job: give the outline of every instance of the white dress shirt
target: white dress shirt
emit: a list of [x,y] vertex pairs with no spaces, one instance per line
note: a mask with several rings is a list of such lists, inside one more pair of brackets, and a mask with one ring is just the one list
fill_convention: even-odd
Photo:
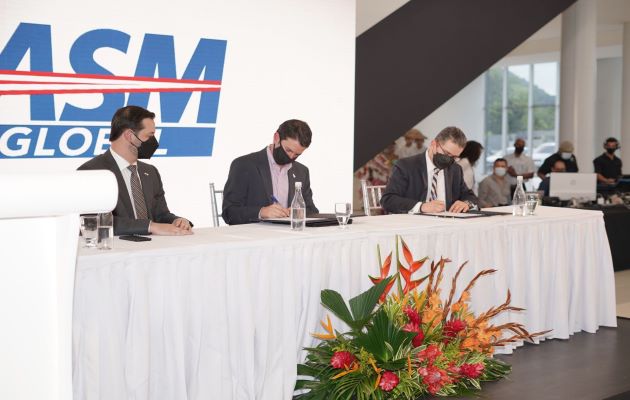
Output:
[[[426,151],[425,154],[427,169],[427,191],[426,198],[423,202],[429,202],[430,200],[432,183],[435,166],[429,156],[429,151]],[[437,200],[446,201],[445,194],[445,178],[444,171],[445,170],[441,169],[438,174],[437,179]],[[409,212],[414,213],[420,212],[420,209],[422,202],[418,202]]]
[[[118,166],[120,170],[128,192],[131,202],[133,209],[134,215],[137,219],[137,214],[135,209],[135,205],[132,192],[130,178],[132,173],[128,168],[129,165],[137,165],[137,161],[131,164],[127,161],[121,156],[117,154],[114,150],[110,148],[111,153]],[[136,168],[136,173],[141,186],[142,184],[138,175],[138,171]]]

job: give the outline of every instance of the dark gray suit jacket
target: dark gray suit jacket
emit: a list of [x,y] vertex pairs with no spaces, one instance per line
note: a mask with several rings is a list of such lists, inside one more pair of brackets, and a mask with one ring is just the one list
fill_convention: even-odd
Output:
[[[425,151],[420,154],[398,160],[394,165],[393,171],[381,199],[381,204],[388,213],[405,213],[412,209],[419,201],[425,202],[428,190],[427,165]],[[444,170],[445,181],[446,211],[456,200],[469,201],[477,206],[479,200],[466,185],[463,179],[462,169],[457,163],[453,164]]]
[[82,170],[109,170],[116,176],[119,194],[116,206],[112,213],[114,217],[114,235],[137,234],[145,235],[149,234],[148,229],[150,220],[159,223],[171,223],[179,217],[169,211],[165,198],[162,182],[158,171],[154,166],[138,161],[137,165],[149,217],[143,220],[135,219],[131,198],[119,168],[109,149],[108,151],[86,162],[77,169]]
[[[260,151],[236,158],[231,164],[227,181],[224,187],[222,209],[222,216],[226,223],[231,225],[255,222],[259,221],[258,215],[261,208],[272,204],[273,189],[269,164],[266,147]],[[315,214],[319,212],[313,202],[308,168],[299,162],[293,161],[292,166],[288,171],[289,189],[288,197],[289,205],[293,198],[295,182],[302,182],[302,193],[306,206],[307,214]]]

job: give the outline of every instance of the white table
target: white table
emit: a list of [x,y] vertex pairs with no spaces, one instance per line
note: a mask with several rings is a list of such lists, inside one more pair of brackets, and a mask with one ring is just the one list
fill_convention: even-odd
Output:
[[[357,218],[347,231],[336,227],[314,228],[292,233],[287,226],[260,224],[200,230],[188,237],[153,237],[152,242],[126,242],[116,239],[114,251],[82,250],[78,258],[75,291],[73,354],[74,399],[291,399],[296,373],[295,364],[303,358],[302,348],[315,344],[309,333],[319,331],[318,321],[327,314],[320,304],[320,291],[326,287],[339,291],[347,299],[372,286],[367,274],[378,275],[376,244],[380,244],[383,257],[393,248],[396,233],[403,236],[416,258],[447,256],[453,260],[445,274],[445,295],[458,265],[469,259],[469,265],[461,276],[459,291],[480,270],[493,267],[499,272],[478,282],[472,292],[473,309],[481,311],[503,302],[508,288],[512,291],[512,305],[526,307],[526,312],[505,314],[497,323],[510,320],[524,323],[531,332],[553,329],[548,338],[566,338],[580,330],[595,332],[599,326],[616,326],[613,266],[601,212],[540,208],[533,217],[503,216],[462,220],[402,215]],[[338,320],[333,319],[336,329],[342,328]]]

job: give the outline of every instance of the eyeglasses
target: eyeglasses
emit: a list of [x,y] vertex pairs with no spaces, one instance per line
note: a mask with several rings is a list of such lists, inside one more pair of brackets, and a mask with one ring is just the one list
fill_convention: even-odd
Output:
[[446,155],[453,158],[455,161],[459,161],[460,159],[460,157],[458,156],[456,156],[445,150],[437,140],[436,139],[436,143],[443,152]]

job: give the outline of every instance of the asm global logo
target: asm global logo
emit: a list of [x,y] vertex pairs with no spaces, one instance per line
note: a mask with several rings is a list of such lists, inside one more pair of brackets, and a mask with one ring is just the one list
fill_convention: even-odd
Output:
[[[0,53],[0,158],[92,157],[107,150],[111,117],[117,109],[126,105],[136,105],[148,108],[157,114],[156,136],[160,139],[160,148],[155,156],[210,156],[212,152],[227,41],[203,38],[199,39],[189,60],[176,60],[175,37],[167,35],[144,34],[138,54],[128,53],[132,39],[128,33],[111,29],[95,29],[82,34],[71,44],[68,56],[73,72],[54,70],[53,63],[54,50],[50,25],[20,23]],[[135,73],[131,76],[116,75],[116,65],[95,54],[103,49],[119,52],[126,65],[135,65]],[[181,67],[186,62],[186,66],[182,74]],[[31,65],[26,71],[24,65]]]

